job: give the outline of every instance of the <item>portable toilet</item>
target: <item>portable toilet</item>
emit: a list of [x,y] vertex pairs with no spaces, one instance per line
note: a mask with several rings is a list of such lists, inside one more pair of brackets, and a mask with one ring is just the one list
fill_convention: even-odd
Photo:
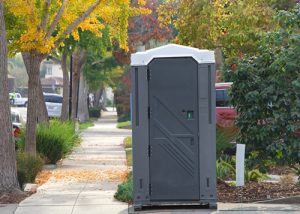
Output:
[[132,77],[132,116],[133,146],[133,174],[134,202],[133,206],[136,211],[148,206],[181,205],[207,205],[211,208],[216,208],[216,155],[215,98],[215,60],[213,51],[203,50],[173,44],[137,53],[131,55]]

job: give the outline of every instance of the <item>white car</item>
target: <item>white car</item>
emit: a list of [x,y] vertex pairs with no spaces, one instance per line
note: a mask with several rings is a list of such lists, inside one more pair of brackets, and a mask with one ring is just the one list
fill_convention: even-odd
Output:
[[[20,93],[15,93],[15,98],[14,100],[13,98],[12,105],[17,106],[22,106],[27,107],[28,102],[28,98],[26,98],[22,97]],[[13,95],[14,93],[9,93],[9,97],[13,97]]]
[[44,98],[46,105],[48,113],[48,117],[53,118],[59,118],[61,115],[62,104],[63,98],[61,95],[49,93],[44,93]]
[[19,111],[12,109],[11,110],[11,118],[13,127],[14,137],[18,137],[21,131],[21,127],[23,126],[25,122],[21,115]]

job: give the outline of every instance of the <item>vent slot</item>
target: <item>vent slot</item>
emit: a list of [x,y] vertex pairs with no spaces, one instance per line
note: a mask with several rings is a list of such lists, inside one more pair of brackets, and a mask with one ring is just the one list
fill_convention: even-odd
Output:
[[136,126],[139,126],[139,85],[138,81],[139,83],[138,78],[138,68],[135,68],[134,75],[135,81],[134,79],[135,85],[135,111],[136,119],[135,123],[136,121]]
[[211,186],[210,185],[209,178],[207,176],[206,181],[207,187]]
[[141,190],[143,187],[143,179],[139,179],[139,184]]
[[209,114],[208,116],[209,124],[213,123],[212,122],[212,101],[211,103],[212,99],[212,87],[211,80],[212,82],[211,73],[211,65],[208,65],[208,108]]

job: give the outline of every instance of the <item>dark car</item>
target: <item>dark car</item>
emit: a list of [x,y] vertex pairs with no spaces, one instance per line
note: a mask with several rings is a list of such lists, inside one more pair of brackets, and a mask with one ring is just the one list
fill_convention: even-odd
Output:
[[222,127],[229,127],[234,126],[234,122],[236,117],[237,117],[237,113],[233,106],[231,106],[230,102],[230,98],[228,94],[228,91],[232,84],[232,82],[227,82],[225,83],[217,83],[215,84],[216,92],[216,120],[217,126]]
[[57,118],[61,116],[61,112],[63,97],[61,95],[48,93],[44,93],[44,98],[46,105],[48,113],[48,116],[52,118]]

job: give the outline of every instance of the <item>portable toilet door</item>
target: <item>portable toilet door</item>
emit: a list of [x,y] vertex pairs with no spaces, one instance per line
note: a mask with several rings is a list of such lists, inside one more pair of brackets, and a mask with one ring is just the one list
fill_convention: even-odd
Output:
[[132,55],[133,105],[133,159],[134,193],[134,207],[139,208],[146,206],[172,204],[189,204],[194,205],[207,204],[212,207],[216,206],[215,149],[215,139],[214,68],[214,55],[212,51],[198,49],[176,45],[169,45]]

